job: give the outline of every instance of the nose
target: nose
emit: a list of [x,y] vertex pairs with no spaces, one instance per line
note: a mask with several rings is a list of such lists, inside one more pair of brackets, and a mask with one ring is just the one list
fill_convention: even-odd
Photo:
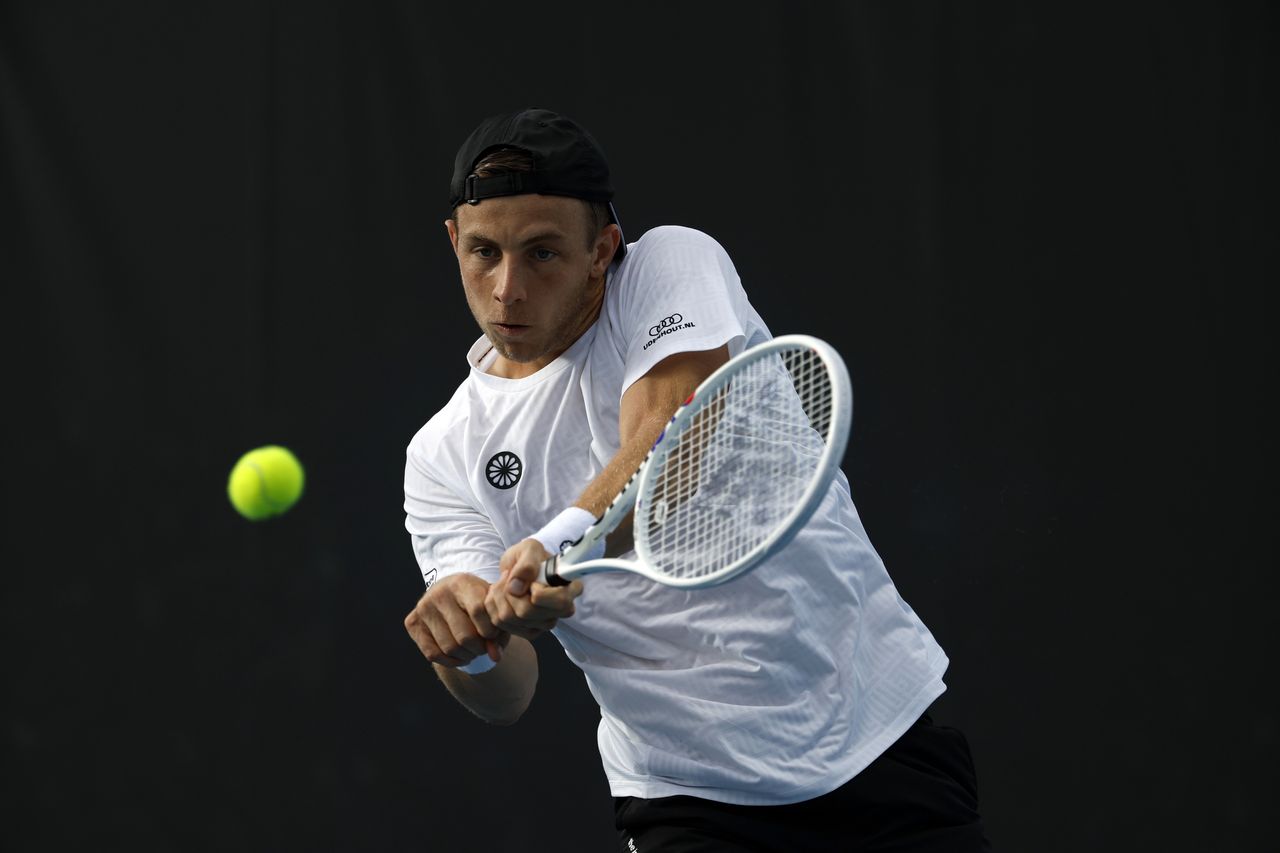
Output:
[[494,279],[493,298],[502,304],[507,305],[522,301],[526,298],[526,288],[523,278],[523,272],[519,262],[507,255],[493,271]]

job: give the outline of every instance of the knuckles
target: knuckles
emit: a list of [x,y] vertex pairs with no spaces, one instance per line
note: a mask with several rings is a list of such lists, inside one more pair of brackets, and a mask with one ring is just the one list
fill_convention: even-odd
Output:
[[486,620],[490,617],[487,605],[487,599],[481,599],[471,603],[466,607],[466,611],[471,618],[473,622],[478,627],[481,620]]

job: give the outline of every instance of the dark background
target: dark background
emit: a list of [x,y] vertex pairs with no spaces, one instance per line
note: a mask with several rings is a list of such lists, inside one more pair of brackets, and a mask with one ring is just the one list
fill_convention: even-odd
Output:
[[[1267,3],[1126,5],[702,3],[483,5],[382,2],[0,2],[0,191],[6,426],[0,849],[609,851],[612,815],[595,745],[596,709],[578,674],[546,639],[539,696],[519,726],[489,729],[452,704],[400,625],[422,588],[400,509],[404,445],[465,375],[464,352],[475,336],[441,224],[453,151],[480,118],[526,105],[550,106],[587,124],[610,154],[628,239],[665,222],[703,228],[725,244],[772,331],[822,335],[843,351],[855,380],[855,427],[845,465],[867,527],[898,585],[953,659],[937,719],[964,728],[974,746],[988,831],[998,851],[1275,850],[1268,824],[1280,794],[1272,632],[1275,420],[1271,412],[1276,234],[1276,13]],[[256,525],[236,517],[225,499],[226,476],[240,452],[271,442],[289,444],[308,466],[307,494],[288,516]]]

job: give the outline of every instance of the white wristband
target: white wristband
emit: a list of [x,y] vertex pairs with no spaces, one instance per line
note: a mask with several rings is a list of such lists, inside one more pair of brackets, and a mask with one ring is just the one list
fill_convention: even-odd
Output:
[[468,663],[462,666],[455,667],[460,671],[473,675],[479,674],[488,671],[497,665],[487,654],[476,657]]
[[575,506],[571,506],[563,511],[528,538],[536,539],[552,555],[560,554],[563,548],[580,539],[585,532],[595,523],[596,517],[585,509]]

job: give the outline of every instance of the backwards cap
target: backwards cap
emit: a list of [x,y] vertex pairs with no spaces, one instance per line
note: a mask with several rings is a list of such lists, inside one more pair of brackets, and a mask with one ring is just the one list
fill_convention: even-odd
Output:
[[[609,222],[620,225],[612,201],[614,193],[604,152],[588,131],[569,118],[545,109],[529,108],[485,119],[466,139],[456,155],[450,189],[450,209],[463,203],[476,204],[485,198],[532,193],[567,196],[608,205]],[[528,172],[510,172],[490,177],[478,177],[474,171],[475,164],[489,153],[502,148],[515,148],[532,157],[533,170]],[[623,238],[615,256],[616,261],[626,253],[626,244]]]

